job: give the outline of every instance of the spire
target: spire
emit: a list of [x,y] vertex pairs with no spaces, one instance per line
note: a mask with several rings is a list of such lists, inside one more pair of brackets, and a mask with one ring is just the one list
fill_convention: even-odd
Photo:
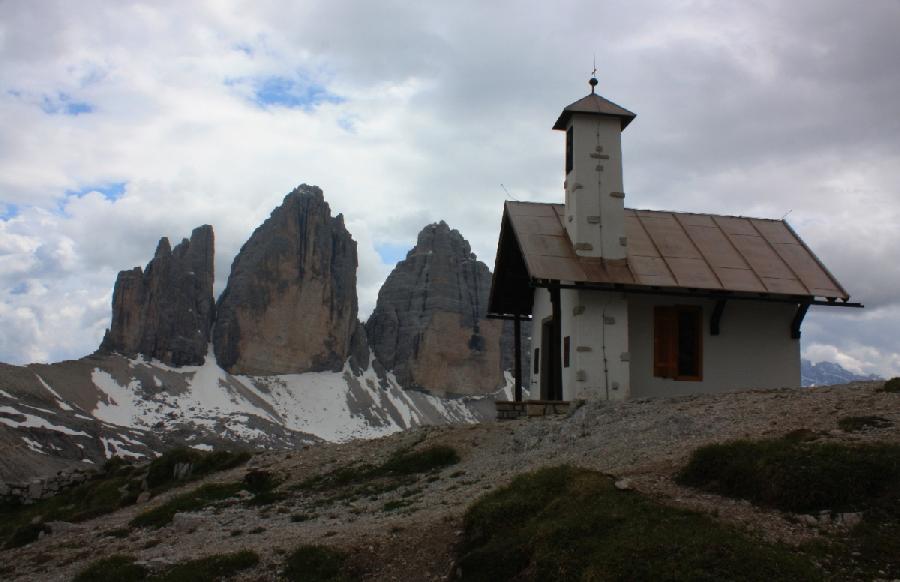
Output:
[[594,56],[593,71],[592,69],[591,77],[589,81],[589,85],[591,86],[591,94],[595,94],[595,89],[598,83],[596,76],[597,71],[596,64],[596,56]]

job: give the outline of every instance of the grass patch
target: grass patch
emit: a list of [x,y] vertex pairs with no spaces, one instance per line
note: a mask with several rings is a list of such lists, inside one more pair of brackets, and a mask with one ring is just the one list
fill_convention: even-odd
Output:
[[243,487],[242,483],[206,484],[191,492],[177,496],[160,506],[137,515],[129,524],[133,527],[150,527],[157,528],[162,527],[170,523],[176,513],[195,511],[236,495]]
[[41,523],[29,523],[20,526],[13,530],[7,539],[3,547],[6,549],[18,548],[31,543],[39,539],[41,533],[49,533],[51,528]]
[[349,582],[355,578],[349,566],[349,559],[346,553],[330,547],[314,545],[303,545],[294,550],[286,560],[283,575],[289,582]]
[[456,450],[451,447],[443,445],[435,445],[416,451],[401,450],[393,454],[382,465],[361,464],[338,468],[330,472],[312,477],[295,486],[296,489],[317,491],[354,484],[359,484],[378,478],[408,476],[425,473],[443,468],[458,463],[460,459]]
[[169,451],[151,462],[147,471],[147,482],[151,490],[158,491],[166,489],[173,484],[176,465],[190,464],[190,469],[184,480],[196,480],[213,473],[237,467],[250,459],[251,454],[247,452],[217,451],[209,453],[187,448],[181,447]]
[[106,531],[103,535],[116,538],[123,539],[129,537],[131,530],[128,528],[118,528]]
[[281,481],[268,471],[254,469],[247,473],[243,480],[243,488],[252,493],[253,497],[246,502],[247,505],[252,505],[259,506],[268,505],[283,500],[287,497],[285,493],[275,491]]
[[895,377],[886,381],[883,386],[881,390],[882,392],[895,393],[900,393],[900,377]]
[[148,573],[145,567],[135,564],[134,557],[123,555],[114,555],[93,562],[81,571],[74,577],[73,582],[136,582],[146,580]]
[[[305,503],[305,510],[312,511],[338,503],[349,505],[360,499],[377,500],[382,495],[406,487],[409,496],[421,492],[421,487],[413,488],[423,474],[429,474],[429,482],[435,481],[430,477],[437,477],[435,471],[459,462],[459,456],[453,448],[442,445],[435,445],[417,450],[403,449],[394,453],[380,465],[360,464],[337,468],[329,472],[311,477],[291,488],[308,493],[320,493],[316,498],[308,498]],[[386,511],[392,509],[391,502],[388,502]]]
[[110,513],[135,503],[142,488],[144,477],[155,494],[159,493],[184,482],[174,480],[174,467],[181,462],[191,462],[194,466],[188,479],[196,479],[214,472],[237,466],[250,458],[250,453],[225,451],[210,453],[184,449],[173,449],[145,466],[136,466],[121,458],[114,457],[106,462],[99,472],[83,483],[60,494],[32,505],[17,505],[7,504],[0,506],[0,547],[5,547],[10,543],[18,543],[33,531],[32,525],[51,521],[80,522]]
[[676,478],[679,483],[728,496],[746,499],[757,504],[799,513],[824,510],[842,511],[860,511],[877,504],[900,488],[900,445],[848,445],[833,443],[813,443],[781,438],[757,441],[737,441],[698,448]]
[[663,506],[637,493],[617,490],[611,479],[597,472],[562,465],[519,476],[509,485],[486,495],[469,508],[464,519],[464,534],[458,563],[464,580],[496,582],[502,580],[688,580],[705,581],[734,580],[817,580],[822,576],[808,561],[784,548],[751,538],[702,514]]
[[458,463],[461,459],[454,448],[444,445],[434,445],[417,451],[402,452],[394,453],[379,469],[379,473],[384,474],[409,475],[423,473],[444,468]]
[[394,511],[400,509],[409,505],[409,501],[405,500],[393,500],[386,502],[382,508],[382,511],[387,512]]
[[796,512],[812,512],[824,510],[835,512],[863,512],[863,522],[851,530],[839,532],[829,539],[820,560],[841,577],[856,579],[900,578],[900,499],[896,493],[900,488],[900,445],[884,444],[850,445],[790,441],[786,438],[760,441],[738,441],[698,448],[678,477],[679,482],[732,497],[744,498],[758,504]]
[[839,428],[847,432],[856,432],[871,429],[887,428],[893,424],[890,420],[877,416],[860,416],[856,417],[845,417],[840,419],[838,423]]
[[155,582],[211,582],[232,576],[239,572],[256,566],[260,560],[258,555],[254,551],[245,550],[233,553],[214,555],[178,564],[152,579]]

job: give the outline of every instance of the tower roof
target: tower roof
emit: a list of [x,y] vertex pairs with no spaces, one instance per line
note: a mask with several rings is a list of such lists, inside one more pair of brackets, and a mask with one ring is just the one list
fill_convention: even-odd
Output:
[[578,113],[617,117],[621,119],[621,129],[623,130],[637,115],[612,102],[598,95],[593,93],[567,106],[560,115],[552,129],[557,130],[565,130],[568,122],[573,114]]

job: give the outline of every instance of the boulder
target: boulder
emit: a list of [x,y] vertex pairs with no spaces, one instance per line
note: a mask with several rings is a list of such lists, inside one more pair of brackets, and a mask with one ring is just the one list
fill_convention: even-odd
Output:
[[185,239],[173,249],[165,236],[160,240],[154,257],[143,270],[139,267],[119,273],[114,287],[112,310],[112,322],[104,337],[100,347],[100,352],[133,355],[139,354],[176,366],[202,364],[206,355],[214,313],[213,283],[214,279],[214,234],[211,226],[205,225],[193,230],[190,239]]
[[357,257],[356,244],[345,227],[342,215],[333,216],[320,188],[303,184],[287,195],[283,202],[246,242],[233,262],[226,288],[217,304],[217,319],[213,339],[215,352],[219,365],[231,373],[255,375],[302,373],[314,371],[338,371],[363,340],[357,337],[355,346],[353,336],[358,327],[356,281]]

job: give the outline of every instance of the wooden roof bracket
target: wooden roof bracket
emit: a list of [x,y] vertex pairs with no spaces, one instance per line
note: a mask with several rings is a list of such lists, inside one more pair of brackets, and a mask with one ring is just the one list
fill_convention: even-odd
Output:
[[720,322],[727,300],[728,299],[721,298],[716,301],[710,320],[710,335],[715,336],[720,335]]
[[801,326],[807,312],[812,302],[804,302],[799,304],[791,324],[791,339],[801,339]]

